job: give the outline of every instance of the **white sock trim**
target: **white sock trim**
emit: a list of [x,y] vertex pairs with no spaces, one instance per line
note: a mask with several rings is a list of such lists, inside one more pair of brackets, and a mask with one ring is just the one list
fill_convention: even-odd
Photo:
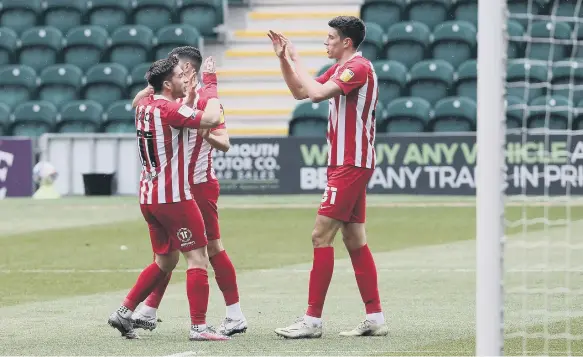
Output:
[[313,317],[308,315],[304,315],[304,320],[307,324],[317,326],[321,326],[322,324],[322,319],[317,317]]
[[377,312],[379,313],[366,314],[366,318],[367,320],[375,323],[376,324],[384,324],[385,322],[385,320],[383,312]]
[[243,318],[244,317],[242,312],[241,307],[239,302],[236,303],[231,305],[226,306],[226,317],[235,320],[239,320]]

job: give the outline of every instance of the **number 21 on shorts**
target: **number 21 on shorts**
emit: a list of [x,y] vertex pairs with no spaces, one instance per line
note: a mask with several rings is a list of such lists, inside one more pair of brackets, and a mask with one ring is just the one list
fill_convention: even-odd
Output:
[[328,201],[329,198],[329,203],[330,205],[334,205],[336,200],[337,191],[337,187],[333,187],[327,186],[325,189],[321,202],[322,204]]

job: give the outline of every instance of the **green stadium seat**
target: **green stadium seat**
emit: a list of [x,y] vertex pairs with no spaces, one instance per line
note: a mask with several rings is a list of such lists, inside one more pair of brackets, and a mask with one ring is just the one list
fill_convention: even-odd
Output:
[[121,64],[127,68],[131,68],[136,65],[150,60],[150,52],[154,35],[152,31],[148,27],[141,25],[127,25],[121,27],[114,31],[111,37],[111,46],[109,49],[109,62]]
[[154,33],[163,27],[173,23],[174,16],[175,0],[135,0],[132,15],[134,24],[143,25],[149,27]]
[[405,87],[407,80],[407,69],[401,62],[386,60],[372,62],[378,79],[379,100],[384,103],[388,103],[395,99],[402,96],[404,87]]
[[506,127],[509,129],[517,129],[522,128],[525,121],[525,113],[527,113],[527,107],[525,102],[521,98],[514,96],[506,96]]
[[150,63],[143,63],[138,65],[133,68],[130,74],[130,85],[128,86],[129,98],[133,99],[137,93],[143,89],[147,86],[147,82],[145,78],[145,75],[151,65]]
[[518,22],[525,28],[527,28],[529,20],[529,13],[532,15],[537,15],[542,14],[545,10],[545,5],[547,4],[547,0],[507,0],[507,8],[510,14],[509,18],[514,20]]
[[524,27],[518,22],[510,19],[507,23],[507,30],[509,38],[508,43],[507,54],[507,58],[511,59],[515,58],[519,58],[523,56],[526,41],[523,38],[525,31]]
[[12,121],[11,112],[10,107],[3,103],[0,103],[0,137],[3,136],[8,136],[9,134],[9,129],[11,125]]
[[33,98],[36,87],[36,72],[31,68],[27,66],[17,65],[8,65],[0,67],[0,103],[4,103],[13,108],[20,104]]
[[43,23],[47,26],[51,26],[57,28],[61,33],[65,34],[72,28],[82,25],[87,2],[86,0],[44,0],[43,5],[43,10],[41,15],[43,19]]
[[327,64],[320,68],[315,77],[318,77],[324,74],[329,68],[333,66],[334,63],[329,63],[331,64]]
[[60,120],[57,124],[57,132],[62,133],[93,133],[98,132],[102,124],[103,107],[99,103],[89,100],[81,100],[71,102],[65,105],[61,111],[61,115]]
[[454,75],[454,67],[449,63],[442,60],[424,60],[414,65],[409,74],[409,81],[408,85],[410,96],[423,98],[433,105],[439,100],[446,97],[450,88],[452,87]]
[[408,68],[410,68],[416,63],[424,59],[426,48],[430,41],[431,32],[425,24],[418,22],[401,22],[395,24],[389,28],[387,35],[387,41],[384,47],[383,51],[387,59],[400,62]]
[[451,0],[409,0],[405,8],[406,17],[411,21],[416,21],[424,23],[432,30],[437,25],[447,20]]
[[126,99],[126,91],[127,87],[128,73],[125,67],[117,63],[104,63],[96,65],[89,69],[86,75],[86,82],[82,89],[82,94],[85,99],[89,100],[93,100],[105,107],[116,100]]
[[14,53],[15,53],[17,47],[18,37],[16,33],[10,28],[2,27],[0,30],[0,65],[6,65],[12,63],[15,59]]
[[173,48],[183,46],[194,46],[200,48],[202,47],[202,37],[195,27],[188,25],[179,25],[173,25],[167,26],[159,30],[156,35],[154,50],[156,59],[166,58]]
[[456,68],[465,61],[475,57],[475,51],[477,40],[477,33],[476,29],[471,23],[463,21],[450,21],[437,25],[433,33],[434,38],[431,46],[432,50],[432,58],[444,60],[452,64]]
[[468,60],[460,65],[458,69],[456,78],[455,83],[455,91],[458,96],[462,96],[470,98],[476,101],[477,95],[477,60]]
[[179,15],[179,23],[190,25],[197,28],[204,37],[215,38],[217,37],[217,33],[215,33],[214,28],[224,23],[224,12],[222,0],[183,0],[177,3],[177,11]]
[[476,129],[477,106],[475,101],[466,97],[450,97],[439,100],[434,107],[434,115],[429,122],[429,126],[433,132],[466,132],[475,131]]
[[[530,33],[533,40],[530,46],[530,50],[526,53],[526,57],[533,59],[548,61],[558,61],[570,56],[570,46],[563,43],[557,43],[551,44],[548,39],[563,40],[571,40],[571,29],[568,24],[561,22],[556,22],[538,21],[533,23]],[[537,38],[547,40],[544,42],[536,42]]]
[[58,64],[45,68],[40,74],[40,83],[38,86],[38,95],[40,100],[49,102],[59,108],[65,103],[78,99],[78,93],[82,84],[83,73],[78,67],[68,64]]
[[383,29],[378,25],[374,23],[366,23],[366,34],[365,38],[359,47],[359,51],[362,52],[362,56],[372,61],[379,59],[381,59],[381,52],[383,48],[385,41]]
[[51,103],[44,101],[30,101],[21,104],[16,107],[13,114],[14,116],[14,120],[11,131],[13,136],[21,136],[38,137],[45,133],[53,132],[58,115],[57,108]]
[[552,86],[551,91],[553,95],[558,95],[570,99],[573,103],[577,103],[583,100],[583,92],[580,87],[578,88],[568,88],[569,85],[576,85],[580,86],[583,82],[583,61],[575,62],[577,61],[560,61],[553,64],[553,77],[551,82]]
[[23,32],[20,39],[21,43],[19,50],[19,62],[23,65],[29,66],[38,72],[44,68],[57,62],[58,56],[63,44],[63,37],[61,33],[58,29],[51,27],[34,27]]
[[[576,36],[577,40],[580,44],[581,41],[583,41],[583,26],[580,25],[574,35]],[[580,46],[576,46],[574,56],[579,59],[583,59],[583,46],[579,45]]]
[[583,18],[583,6],[579,6],[578,13],[576,13],[577,4],[578,0],[550,0],[548,5],[551,9],[551,14],[553,14],[552,8],[556,3],[556,10],[554,13],[555,16],[564,17],[569,17],[573,18],[573,23],[576,19],[578,20]]
[[506,89],[507,95],[517,96],[528,102],[530,102],[533,98],[545,95],[545,89],[548,76],[548,67],[546,62],[540,61],[536,61],[525,59],[515,59],[508,62],[506,81]]
[[97,26],[82,26],[74,28],[67,33],[66,38],[66,43],[62,52],[64,62],[79,67],[82,71],[86,71],[91,67],[101,62],[102,54],[105,50],[108,44],[108,33],[104,28]]
[[364,21],[370,23],[374,23],[380,26],[385,30],[388,30],[390,26],[402,20],[402,13],[404,8],[405,0],[367,0],[360,6],[360,18]]
[[293,112],[289,127],[289,135],[298,137],[320,137],[326,134],[328,123],[328,102],[314,103],[305,101],[297,105]]
[[88,24],[100,26],[106,29],[110,34],[118,28],[129,23],[129,19],[132,6],[132,0],[92,0],[88,3],[87,10]]
[[104,123],[103,124],[103,131],[109,133],[134,133],[136,129],[135,124],[135,112],[130,101],[126,100],[115,102],[107,109]]
[[22,33],[25,30],[37,25],[38,21],[38,17],[41,10],[41,0],[2,0],[0,10],[0,26],[10,28],[18,34]]
[[430,117],[431,107],[430,103],[422,98],[412,97],[401,97],[389,103],[381,118],[377,122],[377,128],[379,133],[392,133],[415,132],[424,132],[427,124]]
[[529,129],[540,128],[559,130],[571,129],[576,113],[573,103],[566,98],[561,96],[542,96],[544,97],[535,98],[529,105],[529,111],[527,119],[527,126]]
[[473,24],[477,28],[478,24],[478,20],[477,18],[478,14],[477,7],[477,0],[455,0],[452,4],[449,11],[453,14],[455,19],[458,20],[466,21]]

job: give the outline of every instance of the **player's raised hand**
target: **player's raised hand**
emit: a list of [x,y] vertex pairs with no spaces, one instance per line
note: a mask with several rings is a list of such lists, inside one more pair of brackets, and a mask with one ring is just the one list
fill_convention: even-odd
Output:
[[187,86],[187,95],[192,95],[194,99],[195,95],[196,97],[195,91],[196,93],[196,88],[198,84],[198,80],[197,73],[193,70],[188,79]]
[[209,57],[207,57],[203,63],[203,73],[216,73],[216,66],[214,58],[211,56]]
[[283,45],[283,49],[288,56],[289,56],[292,61],[296,61],[297,59],[297,52],[295,48],[295,45],[286,37],[283,34],[279,33],[278,36],[279,36],[281,40]]
[[279,58],[281,58],[286,55],[285,54],[285,50],[284,49],[282,40],[279,34],[271,30],[270,29],[267,35],[271,39],[274,50],[276,54]]

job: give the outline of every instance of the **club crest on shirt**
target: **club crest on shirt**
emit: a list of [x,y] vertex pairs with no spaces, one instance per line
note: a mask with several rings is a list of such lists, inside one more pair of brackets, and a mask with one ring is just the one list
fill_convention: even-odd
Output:
[[342,82],[347,82],[354,77],[354,72],[349,69],[345,69],[342,73],[339,78]]

